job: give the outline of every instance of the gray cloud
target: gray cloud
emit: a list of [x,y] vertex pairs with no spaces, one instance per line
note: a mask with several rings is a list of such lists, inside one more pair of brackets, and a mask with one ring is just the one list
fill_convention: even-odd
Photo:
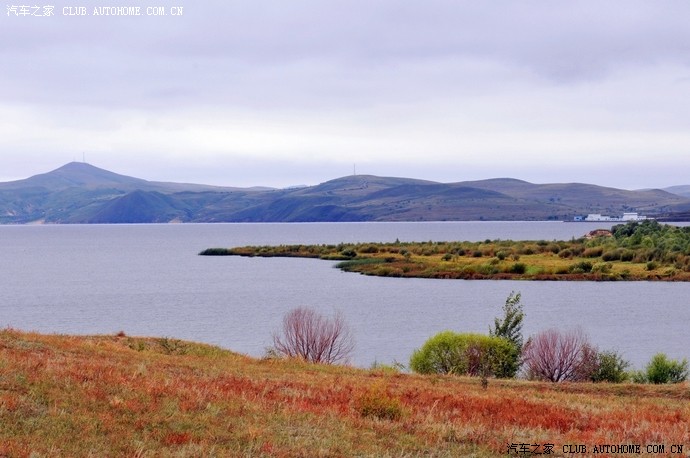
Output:
[[[536,170],[557,154],[558,162],[577,170],[571,146],[581,145],[583,161],[608,156],[620,162],[634,156],[641,164],[661,156],[676,169],[687,165],[688,137],[684,135],[690,114],[687,80],[690,73],[690,2],[600,1],[567,2],[525,1],[476,2],[443,0],[402,2],[386,0],[315,1],[209,1],[201,3],[167,0],[155,4],[184,5],[184,17],[63,17],[58,3],[55,18],[19,18],[0,15],[0,123],[0,131],[9,142],[3,154],[52,150],[62,155],[78,148],[117,155],[124,163],[139,154],[185,160],[181,150],[195,144],[193,135],[200,135],[198,151],[188,151],[189,157],[209,157],[208,161],[256,160],[264,171],[271,158],[308,164],[316,154],[323,154],[322,166],[351,162],[342,152],[351,144],[383,170],[403,160],[411,171],[428,157],[439,163],[438,177],[445,165],[481,155],[515,167],[518,154]],[[43,134],[36,132],[37,124],[46,128]],[[554,176],[553,167],[542,174]]]

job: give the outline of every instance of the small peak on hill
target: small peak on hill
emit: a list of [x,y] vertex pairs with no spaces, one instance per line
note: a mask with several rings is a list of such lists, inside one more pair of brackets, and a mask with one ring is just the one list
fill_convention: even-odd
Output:
[[93,170],[91,169],[103,170],[90,164],[86,162],[72,161],[52,171],[53,172],[64,171]]
[[142,184],[147,182],[145,180],[118,174],[92,165],[84,162],[70,162],[48,173],[38,176],[55,177],[64,180],[74,186],[96,186],[94,187],[129,184]]
[[370,191],[394,187],[402,185],[417,184],[438,184],[435,182],[417,179],[394,177],[383,177],[372,175],[351,175],[327,181],[311,188],[314,190],[323,191],[350,190],[359,189],[369,189]]

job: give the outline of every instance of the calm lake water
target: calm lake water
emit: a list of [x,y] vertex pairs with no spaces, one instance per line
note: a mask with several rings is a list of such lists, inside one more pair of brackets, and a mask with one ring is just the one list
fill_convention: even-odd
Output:
[[600,227],[602,223],[516,222],[445,222],[441,223],[364,223],[119,225],[0,226],[0,325],[46,333],[93,334],[124,332],[130,335],[165,336],[211,343],[254,356],[262,356],[285,312],[299,306],[310,306],[330,315],[335,309],[343,312],[357,340],[353,364],[366,367],[375,362],[407,362],[412,351],[435,333],[445,329],[486,333],[511,290],[520,291],[525,305],[525,336],[554,326],[563,330],[580,326],[601,349],[616,349],[640,369],[654,353],[663,352],[674,358],[690,357],[690,283],[615,282],[617,283],[435,280],[367,277],[334,269],[331,262],[302,259],[273,259],[197,256],[203,248],[266,244],[413,241],[508,239],[517,240],[568,240]]

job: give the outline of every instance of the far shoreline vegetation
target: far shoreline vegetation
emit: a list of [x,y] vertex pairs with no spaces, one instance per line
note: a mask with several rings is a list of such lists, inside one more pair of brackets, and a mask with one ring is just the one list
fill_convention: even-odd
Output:
[[312,245],[250,246],[230,248],[209,248],[198,254],[208,256],[294,257],[341,261],[334,266],[345,271],[377,276],[391,277],[454,279],[562,280],[615,281],[690,281],[690,227],[678,227],[647,220],[616,225],[610,230],[597,230],[577,239],[566,241],[535,240],[531,241],[487,240],[480,242],[432,242],[351,243]]

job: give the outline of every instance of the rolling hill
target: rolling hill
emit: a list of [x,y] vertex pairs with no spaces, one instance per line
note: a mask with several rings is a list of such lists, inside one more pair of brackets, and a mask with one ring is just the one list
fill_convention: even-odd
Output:
[[406,178],[381,177],[366,175],[348,176],[328,181],[315,186],[285,189],[220,187],[196,184],[156,182],[117,174],[85,163],[72,162],[53,171],[17,181],[0,183],[0,224],[49,223],[130,223],[205,222],[411,221],[474,220],[571,220],[574,216],[595,213],[617,215],[630,211],[656,216],[690,215],[690,197],[659,190],[631,191],[580,183],[560,184],[536,184],[509,178],[451,183],[442,183]]
[[664,192],[665,191],[682,196],[686,197],[690,197],[690,185],[681,185],[677,186],[673,186],[668,188],[664,188]]

